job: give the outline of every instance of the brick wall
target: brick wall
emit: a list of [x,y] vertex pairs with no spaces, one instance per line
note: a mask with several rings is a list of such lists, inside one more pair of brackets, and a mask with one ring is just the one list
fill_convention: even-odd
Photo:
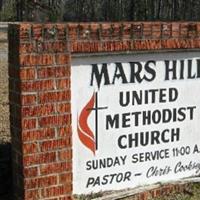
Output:
[[[14,200],[63,200],[72,199],[72,140],[70,99],[70,65],[71,55],[78,53],[91,53],[108,52],[156,50],[196,49],[200,48],[200,23],[192,22],[184,23],[144,22],[129,22],[127,23],[84,23],[76,24],[72,23],[62,24],[30,24],[24,23],[14,24],[9,26],[9,87],[10,117],[12,140],[12,145],[14,196]],[[139,197],[140,200],[147,199],[144,192]],[[160,196],[158,191],[154,196]]]
[[68,48],[67,40],[60,36],[51,34],[51,26],[33,25],[24,24],[22,25],[12,25],[9,29],[9,60],[10,106],[11,114],[10,118],[11,124],[12,144],[14,179],[14,199],[51,199],[58,196],[62,199],[70,199],[70,195],[72,190],[72,163],[71,159],[72,155],[71,148],[70,94],[70,55]]

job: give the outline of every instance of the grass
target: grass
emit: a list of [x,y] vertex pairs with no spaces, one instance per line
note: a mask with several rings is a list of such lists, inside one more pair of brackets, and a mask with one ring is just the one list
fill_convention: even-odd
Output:
[[198,183],[191,183],[190,185],[189,183],[189,188],[182,193],[173,193],[165,197],[153,198],[149,200],[200,200],[200,184]]
[[[179,192],[175,192],[155,198],[150,197],[147,199],[144,200],[200,200],[200,183],[189,183],[191,184],[187,184],[187,186],[184,191],[185,192],[177,193]],[[89,200],[96,199],[96,198],[104,196],[104,193],[102,192],[98,193],[92,193],[88,195],[83,195],[75,196],[75,199],[78,200]],[[130,197],[120,198],[119,199],[120,200],[136,200],[138,199],[134,196],[128,196]],[[105,199],[108,200],[108,199],[109,198]],[[115,198],[116,200],[117,200],[117,198]]]

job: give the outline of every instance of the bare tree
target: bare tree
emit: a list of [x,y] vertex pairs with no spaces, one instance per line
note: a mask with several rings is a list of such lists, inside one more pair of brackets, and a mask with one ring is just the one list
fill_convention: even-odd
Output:
[[[200,1],[194,0],[3,0],[4,4],[0,5],[0,7],[4,7],[5,2],[13,1],[16,9],[12,10],[15,14],[11,14],[19,21],[62,21],[63,19],[66,21],[110,21],[133,20],[200,20]],[[5,19],[10,17],[5,15]]]

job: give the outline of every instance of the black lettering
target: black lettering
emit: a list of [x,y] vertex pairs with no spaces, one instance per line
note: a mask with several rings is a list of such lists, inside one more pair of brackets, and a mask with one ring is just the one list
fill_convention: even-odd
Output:
[[140,142],[142,146],[147,146],[149,142],[149,132],[144,132],[146,133],[142,132],[140,134]]
[[116,114],[112,117],[111,115],[107,115],[106,118],[106,130],[110,129],[111,128],[119,128],[119,114]]
[[194,109],[196,109],[196,106],[192,106],[194,107],[187,107],[188,111],[189,109],[190,115],[190,120],[193,120],[194,114]]
[[171,120],[172,116],[172,113],[170,109],[163,109],[163,123],[167,123]]
[[151,122],[151,116],[150,118],[151,114],[151,111],[143,111],[143,125],[149,125]]
[[169,88],[169,102],[173,102],[177,100],[178,96],[178,90],[175,88]]
[[161,121],[161,112],[158,110],[154,110],[156,111],[153,111],[152,115],[152,119],[153,123],[157,124],[158,123]]
[[95,77],[98,88],[100,88],[101,82],[102,82],[102,78],[104,78],[104,85],[109,85],[110,83],[109,76],[107,68],[107,64],[103,63],[105,64],[102,64],[101,71],[99,71],[98,66],[97,64],[92,64],[92,68],[91,79],[90,85],[93,86],[94,84],[94,77]]
[[136,101],[138,105],[141,105],[142,103],[142,90],[140,90],[140,95],[139,92],[135,91],[132,91],[132,105],[133,105],[137,104],[135,103]]
[[[151,92],[151,103],[155,103],[156,96],[155,98],[157,91],[158,93],[158,89],[152,89],[148,91],[145,92],[149,92],[149,95]],[[145,99],[145,103],[149,103],[147,102],[149,101],[146,102],[146,97]]]
[[131,173],[132,172],[129,171],[125,172],[124,179],[123,181],[127,181],[125,180],[130,181]]
[[166,96],[166,92],[165,94],[166,89],[160,89],[159,102],[162,103],[166,102],[166,98],[165,100]]
[[141,83],[143,79],[142,77],[141,79],[142,64],[139,62],[130,62],[131,75],[130,80],[131,83],[135,83],[137,79],[138,84],[139,83]]
[[184,111],[187,109],[185,108],[181,108],[179,109],[178,110],[178,115],[179,113],[178,121],[184,121],[186,117],[186,115]]
[[148,72],[151,76],[152,77],[147,77],[145,73],[144,78],[146,81],[150,81],[149,82],[154,80],[156,76],[156,71],[151,67],[152,63],[155,68],[156,64],[156,61],[151,60],[146,62],[144,67],[147,73]]
[[110,178],[110,183],[111,185],[114,179],[114,177],[118,174],[114,173],[116,174],[110,174],[111,180]]
[[86,185],[86,188],[90,187],[89,186],[94,184],[95,180],[93,177],[89,177]]
[[180,80],[183,79],[184,79],[184,62],[186,61],[182,60],[180,62]]
[[133,141],[135,144],[134,146],[137,147],[139,143],[138,141],[139,137],[138,139],[138,133],[135,133],[135,137],[134,138],[132,134],[130,134],[128,135],[128,139],[129,145],[128,143],[129,148],[133,147]]
[[132,157],[132,163],[137,163],[138,161],[138,159],[137,154],[133,154]]
[[124,92],[120,92],[119,95],[119,104],[123,107],[127,106],[129,104],[130,100],[130,92],[127,91],[127,93],[126,91],[124,96]]
[[121,173],[119,173],[116,178],[116,182],[118,183],[122,182],[123,178],[123,174]]
[[[176,74],[176,62],[178,61],[173,61],[173,64],[171,69],[170,66],[170,61],[169,60],[165,60],[165,80],[174,80],[177,79]],[[170,79],[170,73],[172,73],[172,78]]]
[[192,60],[188,60],[188,79],[194,79],[196,76],[196,74],[193,74],[192,76]]
[[200,76],[200,59],[197,59],[197,78],[199,78]]
[[126,144],[122,144],[123,140],[122,142],[123,139],[127,139],[127,136],[125,135],[121,135],[118,139],[118,144],[119,148],[123,149],[127,148],[127,145]]
[[142,113],[140,112],[132,112],[134,113],[130,113],[134,116],[134,122],[135,126],[138,126],[139,124],[139,115]]
[[106,185],[108,183],[108,179],[109,175],[105,175],[104,177],[103,175],[102,185]]
[[181,140],[180,139],[180,128],[176,128],[176,130],[174,129],[172,129],[171,137],[172,139],[171,140],[172,142],[177,141]]
[[86,170],[91,170],[91,161],[87,161],[86,164],[87,168],[86,166]]
[[123,84],[124,83],[128,83],[128,82],[125,75],[122,64],[120,63],[116,63],[115,73],[114,74],[112,84],[115,84],[115,80],[121,78]]
[[166,134],[169,133],[169,129],[164,130],[161,134],[161,138],[162,142],[167,143],[170,141],[170,140],[166,138]]
[[130,113],[126,113],[122,114],[122,127],[125,128],[130,127]]
[[[151,143],[152,145],[156,144],[160,144],[159,138],[160,136],[160,132],[158,131],[152,131],[151,134]],[[156,142],[156,143],[155,144],[155,142]]]

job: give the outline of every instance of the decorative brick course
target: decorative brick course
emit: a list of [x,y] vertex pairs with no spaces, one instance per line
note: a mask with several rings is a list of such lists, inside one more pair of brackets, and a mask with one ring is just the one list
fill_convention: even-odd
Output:
[[[196,22],[124,22],[122,23],[90,23],[42,24],[22,23],[9,25],[9,85],[10,115],[12,139],[13,146],[12,150],[13,160],[14,199],[19,200],[38,200],[42,199],[49,200],[68,200],[72,199],[72,147],[71,112],[70,71],[71,55],[78,53],[90,53],[131,51],[193,49],[200,49],[200,23]],[[137,195],[137,199],[142,200],[147,199],[148,195],[157,196],[177,190],[176,186],[166,186],[166,187]]]

